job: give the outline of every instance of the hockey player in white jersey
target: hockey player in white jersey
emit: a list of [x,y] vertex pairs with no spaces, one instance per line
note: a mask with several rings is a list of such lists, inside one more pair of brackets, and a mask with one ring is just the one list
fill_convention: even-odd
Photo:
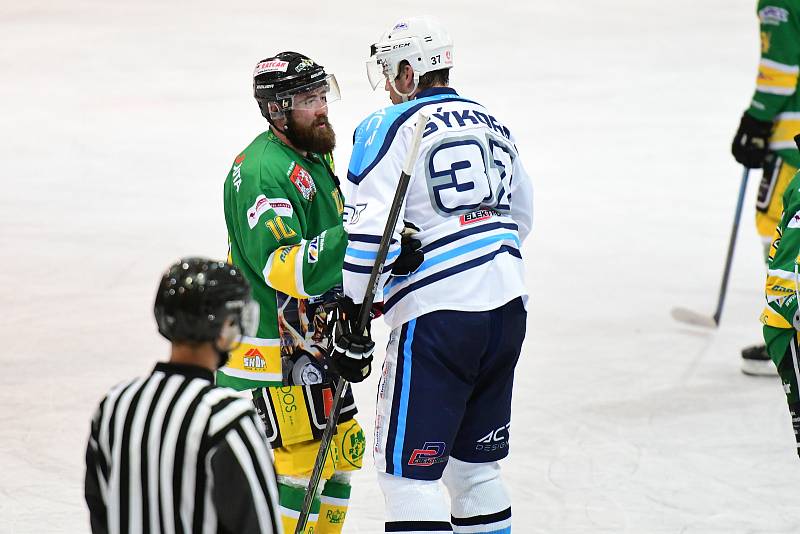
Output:
[[[432,18],[412,18],[400,20],[372,48],[367,70],[374,89],[383,84],[394,105],[370,114],[356,130],[345,192],[345,227],[350,236],[344,264],[344,293],[357,304],[362,300],[419,111],[429,116],[420,150],[375,301],[383,300],[385,318],[392,330],[379,386],[374,456],[386,502],[385,532],[439,532],[506,533],[511,531],[511,501],[502,481],[498,461],[508,455],[513,372],[521,350],[526,324],[524,271],[521,246],[532,226],[532,189],[509,128],[478,103],[464,98],[449,86],[449,70],[453,65],[453,45],[447,32]],[[357,368],[368,374],[373,343],[356,332],[337,336],[336,367]],[[421,254],[406,276],[396,276],[399,262],[416,256],[400,252],[403,228],[412,230]],[[451,500],[447,503],[438,479],[447,485]]]

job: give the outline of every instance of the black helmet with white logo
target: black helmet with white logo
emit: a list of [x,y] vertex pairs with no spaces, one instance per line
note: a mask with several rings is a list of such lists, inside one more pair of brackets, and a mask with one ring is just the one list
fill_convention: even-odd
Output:
[[326,73],[324,68],[303,54],[287,51],[261,61],[256,65],[253,76],[254,95],[263,116],[269,120],[282,118],[287,111],[323,104],[339,99],[339,89],[334,76]]

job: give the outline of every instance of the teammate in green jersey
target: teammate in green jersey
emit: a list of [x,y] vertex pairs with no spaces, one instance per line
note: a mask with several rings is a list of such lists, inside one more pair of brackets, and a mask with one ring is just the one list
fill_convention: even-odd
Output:
[[[748,168],[763,168],[763,174],[756,203],[756,226],[764,243],[766,256],[773,232],[781,217],[782,209],[781,200],[786,187],[800,166],[800,156],[792,139],[800,130],[800,93],[797,89],[800,70],[800,0],[759,0],[757,10],[760,23],[761,53],[755,92],[750,105],[743,115],[732,145],[732,153],[737,161]],[[742,372],[755,375],[775,374],[764,344],[742,350]]]
[[[775,365],[782,380],[788,403],[797,443],[797,451],[800,456],[800,397],[797,392],[800,385],[800,347],[798,343],[800,336],[800,313],[798,309],[798,300],[800,296],[800,173],[796,173],[782,196],[783,213],[779,223],[775,230],[769,253],[768,264],[768,271],[765,290],[767,303],[761,316],[764,337],[768,353]],[[800,142],[800,135],[795,138]]]
[[[333,168],[331,153],[335,145],[335,135],[328,121],[328,103],[340,97],[336,79],[308,57],[294,52],[284,52],[259,62],[254,73],[254,92],[261,112],[271,125],[236,157],[224,185],[224,210],[230,245],[230,261],[241,269],[253,289],[254,297],[261,307],[257,336],[245,338],[238,350],[232,352],[229,364],[218,373],[217,383],[240,390],[251,390],[275,454],[283,528],[288,534],[295,531],[298,516],[332,400],[332,382],[338,378],[329,371],[327,357],[332,346],[325,327],[331,300],[324,297],[342,282],[342,265],[348,239],[342,225],[343,200]],[[360,468],[365,444],[363,432],[354,418],[355,405],[351,395],[345,401],[326,467],[322,495],[312,508],[306,532],[324,534],[341,532],[350,493],[349,472]]]

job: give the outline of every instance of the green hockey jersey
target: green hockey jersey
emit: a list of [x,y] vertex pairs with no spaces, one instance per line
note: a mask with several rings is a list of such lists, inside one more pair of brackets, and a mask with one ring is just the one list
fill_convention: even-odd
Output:
[[308,154],[305,158],[283,142],[269,129],[260,135],[236,158],[224,184],[224,211],[229,240],[229,261],[238,266],[251,285],[254,298],[261,306],[257,336],[244,338],[241,346],[232,352],[228,365],[218,372],[217,384],[241,390],[301,383],[300,376],[293,382],[281,362],[299,354],[318,357],[325,349],[320,326],[325,317],[318,317],[309,304],[309,297],[322,295],[342,282],[341,270],[348,238],[342,226],[343,200],[329,155]]
[[780,363],[791,339],[796,333],[794,317],[798,310],[798,293],[800,289],[800,173],[796,173],[783,194],[783,213],[772,240],[768,261],[768,271],[765,290],[766,305],[761,315],[761,320],[764,325],[763,331],[768,353],[776,365]]
[[800,70],[800,0],[759,0],[757,10],[760,23],[761,53],[755,93],[747,112],[757,119],[774,122],[774,128],[770,141],[770,148],[779,153],[784,160],[794,167],[800,167],[800,155],[793,140],[794,135],[800,134],[800,93],[797,89]]

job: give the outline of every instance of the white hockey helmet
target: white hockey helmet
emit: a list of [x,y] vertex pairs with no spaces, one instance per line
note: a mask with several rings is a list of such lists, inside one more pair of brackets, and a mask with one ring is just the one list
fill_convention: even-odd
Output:
[[379,41],[371,46],[370,57],[367,61],[367,75],[374,90],[388,79],[394,88],[394,78],[398,75],[400,63],[405,59],[414,71],[415,88],[418,83],[419,77],[429,72],[453,67],[453,46],[451,37],[441,24],[434,18],[426,16],[402,18],[382,35]]

